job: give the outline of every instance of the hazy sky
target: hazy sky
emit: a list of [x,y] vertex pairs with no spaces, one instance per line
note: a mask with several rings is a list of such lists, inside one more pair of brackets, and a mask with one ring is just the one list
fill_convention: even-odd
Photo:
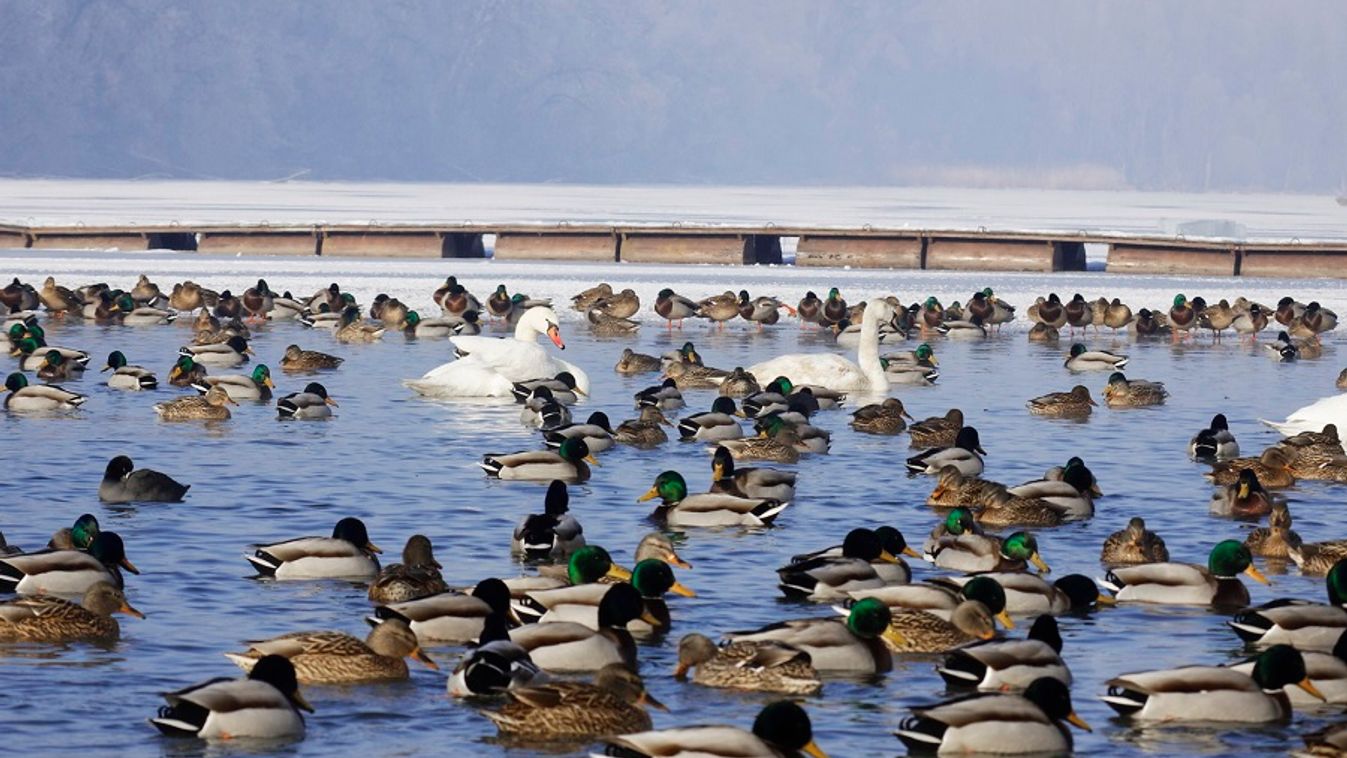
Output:
[[737,184],[920,184],[1347,192],[1347,2],[778,2],[471,2],[212,0],[207,2],[0,0],[0,175],[273,179],[301,172],[311,179]]

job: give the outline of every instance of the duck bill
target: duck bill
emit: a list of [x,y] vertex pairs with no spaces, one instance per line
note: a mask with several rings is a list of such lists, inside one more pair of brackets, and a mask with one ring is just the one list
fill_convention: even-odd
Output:
[[276,387],[270,376],[264,378],[263,383],[266,387],[273,389]]
[[900,562],[899,558],[890,553],[886,550],[882,550],[877,560],[886,563],[895,564]]
[[890,626],[882,634],[883,639],[888,643],[896,647],[904,647],[908,644],[906,638],[897,630]]
[[675,581],[669,590],[673,593],[683,597],[695,597],[697,596],[695,591],[679,582]]
[[665,562],[672,566],[687,569],[691,569],[693,568],[692,564],[688,563],[675,553],[671,553],[665,560]]
[[691,665],[686,662],[680,660],[677,664],[674,671],[674,678],[680,681],[685,680],[690,669]]
[[814,758],[829,758],[827,754],[812,740],[802,748],[800,751]]
[[631,571],[623,567],[616,564],[611,564],[605,576],[618,581],[626,582],[630,580],[632,576]]
[[335,407],[339,407],[339,405],[335,399],[330,397],[324,399],[325,404]]
[[1097,605],[1104,606],[1116,606],[1118,602],[1116,598],[1106,595],[1101,594],[1096,597],[1095,602]]
[[315,709],[300,692],[299,690],[296,690],[290,694],[290,698],[294,705],[299,708],[310,713],[314,713]]
[[922,555],[910,546],[905,546],[902,552],[903,555],[909,557],[916,559],[921,559]]
[[1012,619],[1006,610],[1002,609],[995,617],[1003,626],[1006,630],[1014,630],[1015,625]]
[[112,370],[113,370],[114,367],[110,365],[107,365],[100,370],[100,373],[106,372]]
[[974,451],[983,456],[987,456],[988,454],[980,445],[974,446]]
[[365,549],[370,552],[378,554],[382,554],[383,550],[375,544],[371,542],[367,542]]
[[638,498],[636,502],[644,502],[655,498],[659,496],[658,488],[652,486],[648,491]]
[[654,697],[648,692],[643,691],[640,697],[637,701],[637,705],[642,705],[648,708],[653,708],[668,713],[670,709]]
[[1071,724],[1087,732],[1092,732],[1092,727],[1073,711],[1067,716],[1066,720]]
[[576,387],[571,390],[578,395],[584,397],[588,397],[588,393],[578,387]]
[[138,575],[141,573],[128,558],[123,557],[119,562],[120,566],[133,574]]
[[639,617],[640,619],[654,628],[658,629],[666,625],[652,613],[649,609],[644,609]]
[[559,330],[555,325],[547,327],[547,335],[558,349],[565,350],[566,346],[560,335]]
[[589,464],[598,467],[602,467],[599,461],[591,454],[585,456],[583,460]]
[[140,619],[145,619],[144,613],[135,608],[125,601],[123,602],[118,610],[122,613]]
[[433,670],[439,670],[438,664],[425,653],[421,648],[417,647],[408,656],[418,661]]
[[183,373],[181,368],[176,365],[170,370],[169,377],[170,380],[176,379],[178,377]]
[[1036,551],[1029,560],[1038,568],[1040,572],[1045,574],[1050,573],[1051,569]]
[[1250,564],[1243,572],[1256,581],[1269,586],[1271,584],[1270,580],[1259,571],[1254,565]]
[[1316,699],[1327,702],[1327,699],[1308,677],[1307,677],[1295,685]]
[[[938,366],[939,362],[937,358],[933,355],[931,355],[928,360],[934,366]],[[909,415],[908,418],[912,418]]]

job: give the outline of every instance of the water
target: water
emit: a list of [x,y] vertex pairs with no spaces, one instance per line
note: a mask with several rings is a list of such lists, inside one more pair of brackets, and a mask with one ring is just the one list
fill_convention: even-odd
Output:
[[[266,582],[253,579],[242,556],[248,543],[327,533],[340,517],[356,514],[392,560],[412,532],[429,534],[451,584],[520,573],[507,551],[511,528],[522,515],[541,509],[542,485],[488,481],[475,464],[482,453],[534,448],[538,435],[519,425],[517,406],[420,400],[399,383],[449,359],[449,343],[390,335],[378,344],[346,346],[292,323],[257,328],[253,348],[272,368],[282,394],[309,380],[279,372],[279,355],[289,342],[346,356],[342,369],[320,378],[341,405],[330,422],[279,423],[270,405],[244,405],[219,426],[159,423],[150,406],[179,392],[124,393],[107,390],[94,372],[71,386],[92,397],[72,418],[0,418],[8,504],[0,525],[10,542],[33,549],[86,510],[126,538],[128,554],[144,574],[127,578],[129,597],[149,618],[122,620],[123,640],[112,647],[19,645],[0,648],[0,679],[13,689],[0,720],[11,741],[33,750],[98,755],[276,753],[299,756],[400,755],[427,752],[530,755],[532,750],[497,746],[488,720],[445,695],[444,680],[459,651],[432,649],[444,670],[434,673],[415,663],[408,683],[355,688],[305,687],[316,708],[306,740],[286,746],[218,745],[162,739],[145,721],[161,703],[158,692],[238,671],[220,655],[249,640],[302,629],[338,629],[364,636],[365,589],[340,582]],[[1275,418],[1331,392],[1342,360],[1331,338],[1323,359],[1282,366],[1232,339],[1181,345],[1091,335],[1089,344],[1130,354],[1129,376],[1164,381],[1173,395],[1161,409],[1099,410],[1085,423],[1030,417],[1024,400],[1083,381],[1099,396],[1106,374],[1069,375],[1061,366],[1065,349],[1027,343],[1022,322],[984,343],[933,342],[943,372],[937,387],[894,389],[918,419],[958,405],[983,436],[989,478],[1016,484],[1080,454],[1106,491],[1094,520],[1040,532],[1040,546],[1054,574],[1102,575],[1097,553],[1104,537],[1138,514],[1166,538],[1174,559],[1204,562],[1211,543],[1243,535],[1248,526],[1208,516],[1204,467],[1185,458],[1186,441],[1218,411],[1224,411],[1245,452],[1256,452],[1277,438],[1254,419]],[[1037,293],[1119,295],[1135,308],[1165,306],[1177,290],[1213,298],[1246,294],[1271,303],[1286,291],[1347,313],[1340,283],[1139,278],[1092,274],[1032,275],[682,267],[208,258],[203,256],[60,256],[23,252],[4,259],[3,274],[38,281],[49,272],[68,284],[104,280],[125,288],[144,270],[164,288],[187,275],[210,287],[240,290],[263,273],[275,288],[307,294],[335,279],[365,303],[382,290],[427,311],[434,287],[452,272],[483,297],[499,280],[535,296],[565,297],[601,279],[636,288],[647,305],[636,349],[657,354],[692,339],[709,364],[729,368],[785,352],[830,350],[827,340],[787,321],[760,334],[741,321],[720,332],[693,321],[670,335],[647,308],[663,285],[697,297],[739,285],[794,300],[837,283],[850,300],[894,291],[907,303],[930,292],[948,300],[989,285],[1023,310]],[[802,459],[798,498],[770,531],[692,530],[680,550],[696,569],[678,574],[699,596],[670,600],[676,627],[668,638],[639,651],[648,687],[674,712],[653,714],[657,728],[713,721],[748,726],[767,697],[705,688],[672,680],[677,636],[693,630],[715,635],[792,617],[828,614],[826,607],[781,600],[772,571],[794,553],[836,543],[852,526],[894,524],[918,544],[938,518],[922,504],[934,481],[902,474],[908,440],[852,434],[842,410],[817,417],[834,435],[833,454]],[[1221,616],[1202,610],[1131,606],[1060,619],[1076,709],[1096,730],[1076,737],[1080,752],[1115,755],[1283,750],[1337,715],[1333,708],[1297,713],[1291,726],[1241,730],[1129,727],[1096,699],[1108,678],[1126,671],[1236,659],[1242,647]],[[910,707],[946,696],[930,658],[900,661],[892,673],[874,680],[833,679],[807,705],[820,746],[835,756],[903,752],[891,733]],[[590,483],[572,488],[572,507],[590,537],[624,563],[651,523],[637,498],[664,468],[682,471],[695,489],[706,485],[710,461],[702,445],[671,442],[652,452],[620,447],[604,455]],[[586,368],[593,381],[593,399],[575,408],[577,416],[604,409],[615,422],[633,416],[631,394],[656,381],[654,375],[624,378],[610,370],[626,342],[590,338],[575,312],[561,310],[568,358]],[[49,325],[49,342],[89,349],[99,363],[112,348],[165,377],[178,347],[190,340],[188,328],[95,326],[74,322]],[[183,505],[103,506],[96,487],[108,458],[120,453],[194,485]],[[1308,540],[1342,537],[1341,490],[1311,481],[1290,492],[1297,530]],[[1248,582],[1256,603],[1282,596],[1322,599],[1322,579],[1298,577],[1293,568],[1268,588]],[[688,412],[710,406],[712,391],[691,391]],[[935,575],[916,561],[918,577]]]

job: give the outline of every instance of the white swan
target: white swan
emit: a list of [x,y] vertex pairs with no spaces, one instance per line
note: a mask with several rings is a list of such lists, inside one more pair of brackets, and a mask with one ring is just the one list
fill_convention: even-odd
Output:
[[566,349],[558,328],[559,320],[552,308],[539,306],[530,309],[517,321],[513,339],[475,336],[455,336],[450,339],[462,357],[433,369],[419,379],[405,381],[406,385],[421,395],[433,397],[512,397],[512,383],[554,376],[563,371],[568,371],[575,377],[577,389],[587,395],[590,388],[589,377],[579,367],[554,357],[537,342],[537,337],[545,335],[560,349]]
[[778,376],[786,376],[795,385],[818,385],[834,390],[867,393],[888,393],[889,381],[879,358],[878,350],[880,325],[890,321],[894,314],[892,306],[884,299],[874,299],[868,302],[862,316],[861,334],[858,346],[857,364],[837,354],[792,354],[780,356],[750,367],[749,371],[762,382],[770,381]]
[[1259,419],[1265,424],[1288,436],[1307,431],[1320,432],[1326,424],[1335,424],[1340,429],[1347,429],[1347,393],[1344,393],[1320,399],[1309,405],[1292,412],[1284,422],[1275,422]]

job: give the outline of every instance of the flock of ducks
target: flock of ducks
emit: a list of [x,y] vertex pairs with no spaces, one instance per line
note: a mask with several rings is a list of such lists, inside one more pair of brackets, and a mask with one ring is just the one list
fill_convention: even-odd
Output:
[[[627,376],[659,372],[662,380],[634,395],[635,417],[614,426],[602,411],[579,420],[571,409],[591,395],[589,375],[537,341],[565,349],[562,323],[551,303],[499,288],[481,302],[452,277],[430,295],[442,314],[431,319],[382,294],[364,309],[335,283],[305,299],[273,292],[262,279],[238,296],[183,281],[166,294],[144,276],[127,292],[99,284],[68,290],[49,277],[40,288],[16,280],[0,291],[15,370],[5,379],[7,412],[59,414],[82,408],[89,397],[52,382],[78,381],[92,354],[48,343],[44,322],[66,319],[151,326],[191,319],[195,337],[175,357],[166,381],[197,392],[152,405],[161,420],[223,422],[237,403],[272,403],[282,420],[325,419],[336,404],[319,382],[276,399],[270,367],[217,375],[252,362],[251,329],[289,319],[350,345],[389,335],[452,339],[456,358],[405,384],[425,397],[513,397],[523,424],[540,432],[537,449],[485,454],[479,464],[487,477],[548,484],[541,512],[523,517],[512,535],[512,550],[537,573],[448,587],[427,536],[411,536],[398,563],[384,566],[362,520],[343,517],[329,533],[252,546],[246,559],[259,576],[277,580],[344,579],[368,584],[371,630],[364,639],[332,630],[291,632],[225,653],[247,676],[212,680],[169,693],[151,723],[166,735],[212,739],[301,737],[310,706],[299,687],[407,679],[409,658],[438,670],[425,646],[467,645],[444,685],[451,696],[475,699],[503,736],[604,746],[604,755],[820,756],[806,711],[789,698],[768,703],[752,725],[653,730],[648,708],[662,709],[638,676],[639,641],[667,633],[675,615],[669,596],[693,596],[674,574],[690,568],[663,530],[641,540],[629,570],[591,540],[570,508],[568,484],[589,481],[598,456],[617,445],[656,449],[674,434],[709,451],[711,488],[695,493],[679,470],[662,471],[638,501],[655,501],[653,518],[671,530],[771,526],[795,499],[796,472],[764,465],[828,453],[832,435],[814,421],[854,401],[849,424],[860,433],[909,436],[908,472],[934,482],[927,503],[941,515],[918,549],[894,526],[854,526],[838,544],[790,558],[776,571],[783,596],[821,605],[819,612],[713,638],[693,631],[679,639],[676,677],[704,686],[804,697],[819,693],[830,676],[884,675],[900,656],[934,655],[947,686],[970,694],[912,711],[894,733],[912,752],[1066,753],[1074,744],[1068,726],[1090,729],[1071,707],[1072,678],[1055,617],[1129,602],[1210,607],[1258,654],[1241,662],[1119,674],[1100,697],[1123,718],[1137,721],[1278,722],[1305,702],[1347,702],[1347,541],[1303,543],[1277,490],[1304,478],[1347,482],[1347,463],[1334,420],[1311,407],[1281,425],[1291,436],[1253,457],[1244,458],[1223,414],[1191,437],[1189,455],[1212,464],[1213,514],[1268,523],[1241,540],[1216,541],[1203,565],[1171,561],[1163,539],[1136,516],[1102,544],[1103,582],[1075,573],[1050,582],[1034,531],[1093,517],[1102,489],[1083,459],[1074,457],[1032,481],[1012,486],[985,478],[982,439],[960,409],[914,420],[889,387],[933,383],[940,374],[930,341],[908,351],[891,348],[913,337],[986,339],[1018,313],[988,288],[947,307],[933,297],[905,306],[894,296],[849,305],[834,287],[821,299],[810,291],[795,307],[741,290],[696,301],[664,288],[651,308],[671,328],[690,318],[771,326],[787,316],[830,333],[856,360],[832,351],[784,355],[750,366],[711,368],[690,342],[662,357],[622,350],[614,370]],[[87,514],[54,534],[45,550],[25,552],[0,543],[0,590],[18,595],[0,606],[0,639],[45,643],[118,639],[117,612],[143,617],[126,599],[124,571],[136,574],[121,537]],[[1206,302],[1177,295],[1167,312],[1051,294],[1028,306],[1029,340],[1058,340],[1061,330],[1128,329],[1141,338],[1232,331],[1253,341],[1273,323],[1280,326],[1268,353],[1282,362],[1315,355],[1337,316],[1317,303]],[[1168,396],[1162,384],[1125,377],[1128,357],[1074,343],[1063,354],[1063,375],[1108,374],[1100,396],[1115,409],[1160,404]],[[98,495],[106,503],[182,502],[190,487],[119,454],[108,462]],[[1265,582],[1254,557],[1293,560],[1304,573],[1325,575],[1328,603],[1288,598],[1253,608],[1240,575]],[[575,295],[571,304],[598,337],[627,336],[640,327],[638,295],[602,284]],[[1088,385],[1027,400],[1031,414],[1079,418],[1097,407]],[[158,376],[113,349],[104,365],[109,389],[133,392],[157,389]],[[287,373],[339,372],[342,358],[290,344],[276,364]],[[1306,737],[1314,750],[1347,750],[1347,726]],[[904,556],[927,561],[942,574],[916,583]],[[708,411],[687,413],[684,392],[714,395]],[[511,339],[479,335],[492,319],[514,329]],[[1035,617],[1025,637],[1002,637],[1018,617]]]

